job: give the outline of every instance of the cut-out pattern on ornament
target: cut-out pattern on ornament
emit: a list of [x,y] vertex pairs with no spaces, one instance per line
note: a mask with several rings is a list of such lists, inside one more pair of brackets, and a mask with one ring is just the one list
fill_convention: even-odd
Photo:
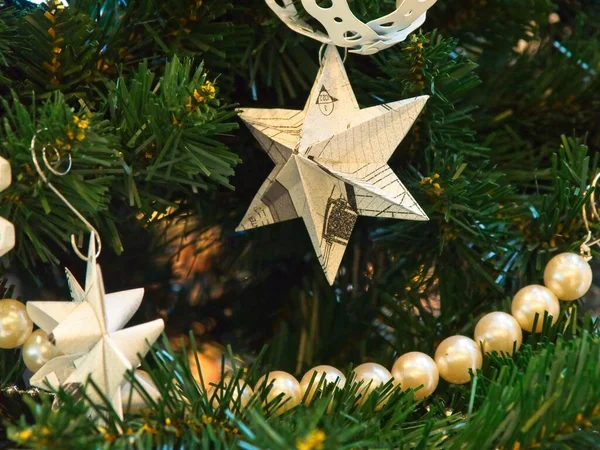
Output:
[[418,28],[425,22],[426,12],[437,0],[397,0],[397,9],[391,13],[371,21],[366,24],[356,17],[349,7],[347,0],[331,0],[331,5],[327,7],[318,5],[316,0],[301,0],[302,5],[308,14],[320,22],[328,34],[314,29],[304,20],[300,16],[292,0],[279,0],[280,4],[275,0],[265,0],[267,4],[282,21],[290,28],[298,33],[326,44],[333,44],[340,47],[348,48],[350,52],[366,55],[376,53],[381,50],[388,48],[406,39],[408,35]]

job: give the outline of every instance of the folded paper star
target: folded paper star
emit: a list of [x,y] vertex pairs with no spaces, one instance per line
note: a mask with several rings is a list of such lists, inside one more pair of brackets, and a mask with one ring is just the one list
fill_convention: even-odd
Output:
[[422,96],[363,109],[359,108],[340,57],[334,46],[328,46],[324,60],[304,110],[268,109],[243,109],[239,115],[276,165],[256,195],[237,230],[244,230],[301,217],[307,228],[312,242],[329,283],[333,283],[358,215],[413,220],[428,220],[427,216],[391,169],[387,162],[418,116],[429,96]]
[[100,392],[90,388],[85,392],[92,401],[101,402],[103,396],[108,399],[118,414],[122,416],[121,388],[126,381],[126,373],[139,365],[140,361],[163,331],[165,323],[160,319],[140,325],[122,329],[140,306],[143,295],[143,289],[137,289],[106,295],[100,268],[95,261],[95,240],[91,237],[88,255],[89,260],[86,273],[85,290],[80,286],[68,271],[67,275],[74,302],[27,302],[28,314],[35,324],[48,333],[48,338],[64,355],[51,360],[32,377],[31,384],[43,388],[49,385],[54,388],[62,387],[74,393],[91,378]]

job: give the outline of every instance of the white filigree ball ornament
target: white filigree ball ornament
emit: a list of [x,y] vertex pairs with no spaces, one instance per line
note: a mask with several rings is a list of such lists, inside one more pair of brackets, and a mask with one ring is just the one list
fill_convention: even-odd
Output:
[[325,28],[327,34],[314,29],[300,16],[293,0],[265,0],[267,4],[273,11],[289,28],[298,33],[326,44],[333,44],[339,47],[347,48],[350,52],[366,55],[374,54],[405,40],[409,35],[424,23],[426,16],[426,11],[438,0],[396,0],[396,10],[391,13],[366,23],[357,18],[351,10],[347,0],[330,0],[331,6],[318,6],[317,0],[301,0],[301,4],[306,11]]

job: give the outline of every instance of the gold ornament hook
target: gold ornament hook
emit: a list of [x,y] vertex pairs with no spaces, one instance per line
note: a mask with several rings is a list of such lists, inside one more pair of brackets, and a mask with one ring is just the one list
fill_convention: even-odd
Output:
[[[584,241],[580,246],[580,255],[588,261],[592,259],[591,252],[591,247],[600,243],[600,239],[593,239],[587,212],[586,204],[584,202],[582,209],[582,217],[587,233],[586,239]],[[591,214],[591,219],[593,220],[600,221],[600,216],[597,210],[595,196],[596,198],[596,193],[595,189],[600,179],[600,172],[598,172],[593,179],[589,189],[592,189],[589,199]]]
[[[49,130],[46,128],[36,131],[31,142],[31,154],[34,165],[38,174],[43,181],[55,194],[74,214],[88,229],[90,233],[90,239],[95,239],[97,244],[98,249],[95,258],[99,257],[102,247],[102,243],[98,232],[85,218],[56,188],[48,179],[44,173],[39,163],[35,150],[35,145],[37,136],[40,132]],[[42,150],[42,157],[45,167],[53,174],[57,176],[63,176],[70,172],[72,165],[72,159],[70,154],[68,154],[68,164],[66,169],[61,172],[54,167],[61,163],[61,157],[59,152],[54,146],[50,147],[53,149],[55,161],[50,162],[48,158],[48,146],[44,146]],[[90,261],[91,258],[83,254],[77,245],[75,235],[71,234],[71,244],[74,251],[79,258],[85,261]]]

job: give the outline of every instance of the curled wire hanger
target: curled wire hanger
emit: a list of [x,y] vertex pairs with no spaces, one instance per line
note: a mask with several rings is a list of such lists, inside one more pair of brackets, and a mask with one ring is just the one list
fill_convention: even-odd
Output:
[[[95,258],[100,255],[102,248],[102,244],[99,233],[95,228],[58,190],[48,179],[44,173],[37,158],[35,147],[37,135],[41,132],[49,130],[46,128],[36,131],[31,142],[31,157],[37,172],[43,181],[55,194],[74,214],[86,227],[90,233],[90,239],[95,239],[97,244],[98,249]],[[48,158],[47,152],[48,147],[44,146],[42,150],[42,157],[45,167],[53,174],[57,176],[64,176],[72,169],[72,156],[68,153],[68,164],[66,170],[60,172],[54,166],[58,165],[61,161],[61,156],[58,150],[52,145],[55,161],[51,163]],[[85,261],[90,261],[90,258],[82,253],[77,245],[75,235],[71,234],[71,244],[74,251],[79,258]]]
[[[322,67],[324,63],[325,53],[326,50],[328,46],[333,44],[325,44],[325,43],[320,46],[319,51],[319,63]],[[342,59],[342,64],[345,64],[348,54],[348,48],[344,48],[344,55]]]

